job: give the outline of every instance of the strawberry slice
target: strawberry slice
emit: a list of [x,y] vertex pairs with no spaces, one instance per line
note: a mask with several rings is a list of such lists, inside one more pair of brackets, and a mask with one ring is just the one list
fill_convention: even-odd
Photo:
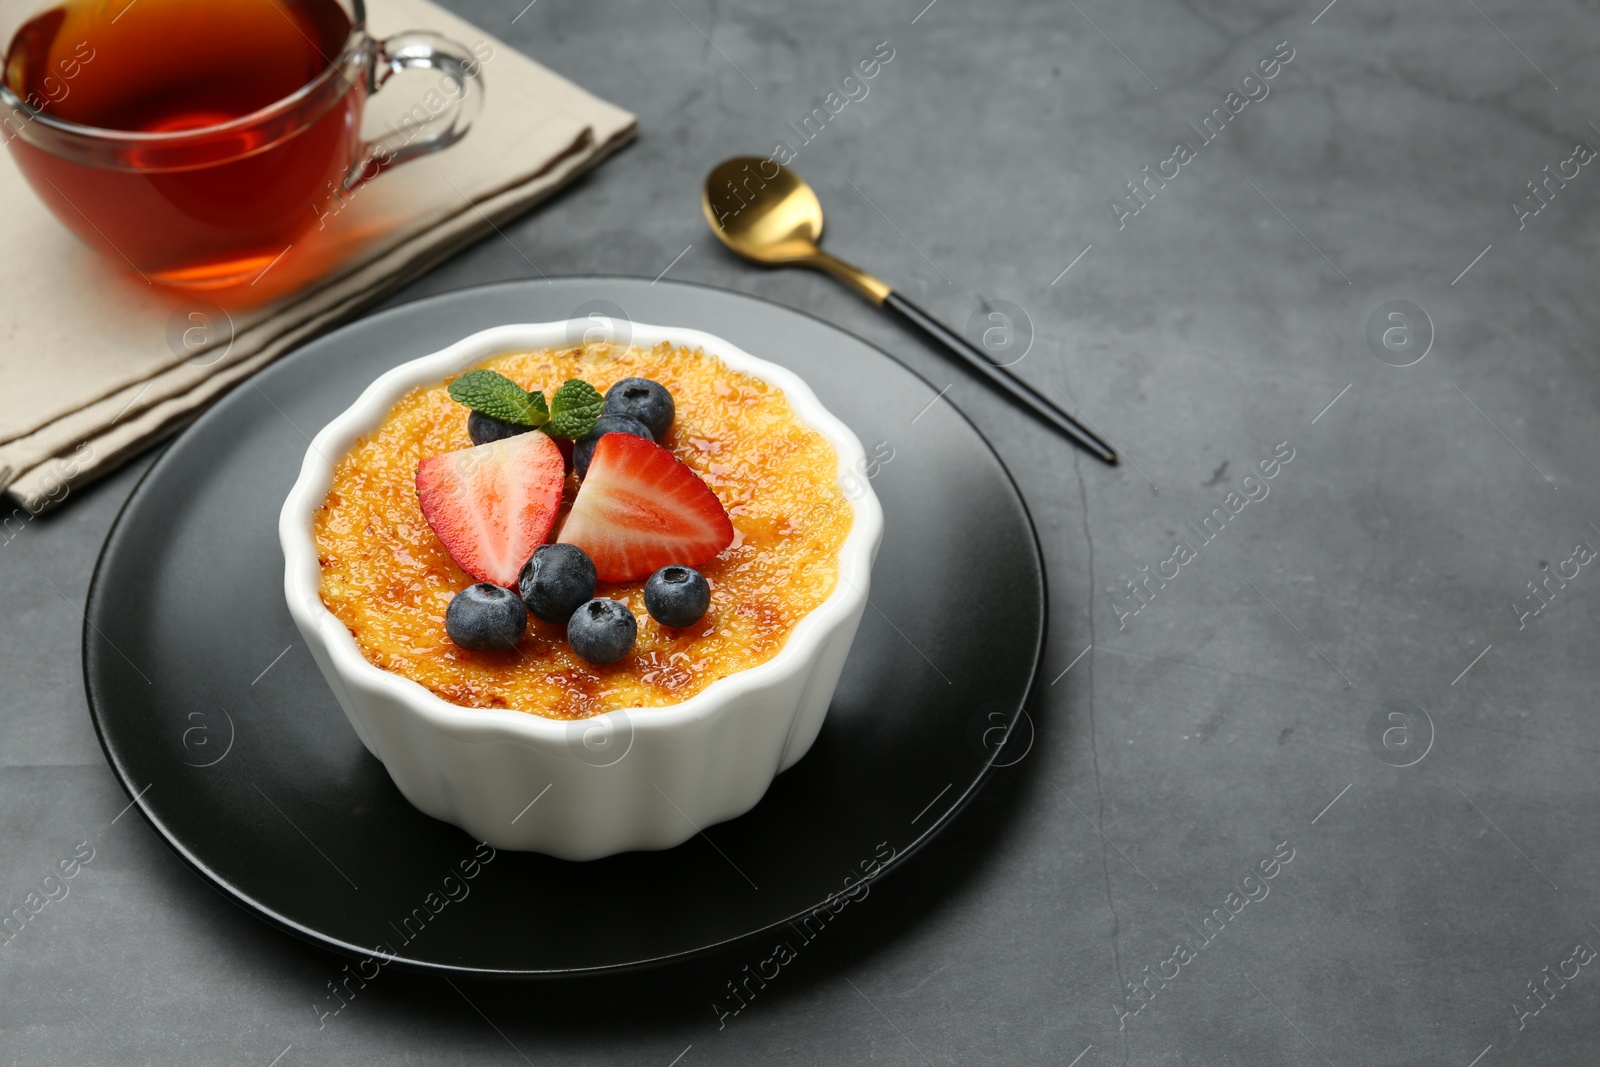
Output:
[[419,462],[415,481],[422,513],[454,561],[472,577],[516,591],[520,571],[537,546],[545,542],[556,520],[564,483],[564,462],[557,444],[544,432],[528,432],[455,452],[425,458]]
[[698,476],[663,447],[630,434],[610,433],[600,438],[558,540],[578,546],[590,556],[601,581],[616,582],[645,578],[669,563],[696,567],[708,562],[731,543],[734,529],[720,501]]

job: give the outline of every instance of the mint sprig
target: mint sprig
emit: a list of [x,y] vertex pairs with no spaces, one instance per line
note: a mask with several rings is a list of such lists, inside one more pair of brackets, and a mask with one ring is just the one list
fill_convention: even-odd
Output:
[[501,421],[541,429],[551,437],[576,440],[588,434],[605,408],[604,396],[582,379],[568,379],[553,395],[548,405],[542,392],[525,390],[515,382],[495,371],[480,368],[463,375],[447,387],[451,398],[477,412]]
[[552,437],[577,440],[588,434],[604,410],[605,399],[593,386],[580,379],[568,379],[552,396],[548,422],[542,428]]
[[551,415],[542,392],[525,390],[513,381],[494,371],[480,368],[469,372],[451,383],[447,390],[452,399],[484,415],[521,426],[542,427],[550,421]]

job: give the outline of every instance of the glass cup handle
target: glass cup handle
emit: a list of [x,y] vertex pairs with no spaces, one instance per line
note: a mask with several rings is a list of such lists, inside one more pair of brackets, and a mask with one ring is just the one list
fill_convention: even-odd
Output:
[[367,92],[376,93],[396,74],[403,70],[425,68],[439,71],[443,76],[440,86],[429,91],[387,135],[364,142],[345,179],[344,190],[351,191],[390,167],[449,148],[465,136],[482,106],[484,87],[480,63],[462,43],[435,33],[412,30],[375,42],[367,71]]

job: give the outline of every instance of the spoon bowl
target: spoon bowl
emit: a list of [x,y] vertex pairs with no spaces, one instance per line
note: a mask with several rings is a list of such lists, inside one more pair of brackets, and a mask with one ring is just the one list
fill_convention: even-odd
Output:
[[760,263],[777,264],[806,260],[818,254],[824,219],[821,204],[811,187],[795,173],[765,158],[748,156],[727,159],[713,168],[704,181],[702,205],[707,220],[716,236],[734,252]]
[[794,264],[821,270],[846,283],[875,304],[882,305],[891,290],[885,283],[818,248],[824,222],[821,204],[812,188],[794,172],[763,157],[743,156],[722,161],[706,177],[702,192],[702,209],[712,230],[725,245],[740,255],[767,266]]

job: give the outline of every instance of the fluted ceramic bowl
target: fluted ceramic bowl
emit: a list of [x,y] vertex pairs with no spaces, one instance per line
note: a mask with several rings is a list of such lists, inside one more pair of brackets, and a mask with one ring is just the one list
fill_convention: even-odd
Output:
[[632,324],[632,345],[646,349],[662,341],[697,349],[782,390],[799,419],[830,440],[838,456],[838,475],[855,519],[838,558],[838,580],[832,595],[800,621],[777,654],[766,662],[717,680],[697,695],[667,707],[619,710],[582,721],[562,721],[519,710],[462,707],[449,703],[414,681],[379,668],[365,658],[346,626],[323,606],[313,520],[331,485],[334,463],[381,423],[401,397],[414,388],[437,383],[503,352],[571,345],[588,324],[558,322],[500,326],[466,338],[442,351],[398,366],[375,380],[353,405],[316,435],[280,515],[279,536],[285,559],[285,592],[290,613],[355,731],[413,806],[499,848],[536,851],[571,860],[676,846],[706,826],[736,817],[756,805],[776,775],[805,755],[819,732],[867,600],[871,569],[882,535],[882,510],[865,477],[864,450],[854,434],[827,411],[800,377],[698,330]]

